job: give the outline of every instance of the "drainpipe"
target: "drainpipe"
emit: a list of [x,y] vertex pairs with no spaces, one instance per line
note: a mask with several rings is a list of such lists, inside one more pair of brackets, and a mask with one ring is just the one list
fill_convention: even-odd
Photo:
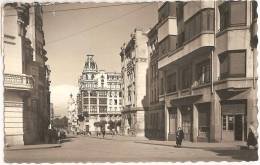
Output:
[[213,61],[214,52],[216,44],[216,26],[217,24],[216,17],[217,19],[216,15],[217,17],[216,6],[216,1],[214,1],[214,37],[213,48],[211,52],[211,58],[210,56],[211,62],[211,94],[215,93],[214,92],[214,87],[213,80],[214,82],[213,73],[214,73],[213,70],[214,69],[213,64],[214,64]]

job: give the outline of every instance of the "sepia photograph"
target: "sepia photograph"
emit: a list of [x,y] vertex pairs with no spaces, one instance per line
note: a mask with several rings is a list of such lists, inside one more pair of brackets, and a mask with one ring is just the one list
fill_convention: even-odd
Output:
[[219,0],[173,1],[119,1],[115,2],[105,1],[77,1],[69,0],[39,1],[4,0],[1,4],[1,60],[2,78],[1,82],[2,96],[2,120],[3,162],[8,163],[102,163],[173,162],[239,162],[246,164],[258,162],[258,104],[257,100],[258,78],[257,34],[258,2],[254,0],[237,1]]

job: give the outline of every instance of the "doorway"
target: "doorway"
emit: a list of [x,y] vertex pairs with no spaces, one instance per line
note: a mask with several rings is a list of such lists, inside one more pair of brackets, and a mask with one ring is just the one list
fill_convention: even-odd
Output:
[[235,115],[235,124],[234,122],[235,126],[235,131],[234,129],[235,136],[235,140],[237,140],[242,141],[243,139],[243,116],[241,115]]
[[184,134],[184,140],[191,141],[192,141],[192,110],[191,106],[186,106],[188,107],[184,107],[181,109],[182,119],[182,126]]

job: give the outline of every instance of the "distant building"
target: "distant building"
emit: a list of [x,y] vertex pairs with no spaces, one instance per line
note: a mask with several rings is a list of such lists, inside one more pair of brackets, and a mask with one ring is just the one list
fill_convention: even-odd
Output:
[[12,145],[30,144],[44,142],[50,121],[50,93],[49,89],[50,81],[49,79],[50,71],[49,67],[44,63],[47,61],[46,52],[44,48],[45,43],[43,29],[42,8],[39,3],[20,3],[9,3],[5,4],[4,9],[4,41],[3,49],[5,66],[4,71],[4,87],[5,91],[4,96],[4,123],[5,143]]
[[146,96],[146,90],[148,86],[146,79],[147,79],[148,61],[148,50],[147,43],[148,39],[146,33],[139,29],[135,29],[135,30],[131,37],[130,41],[121,48],[120,57],[121,55],[121,63],[122,85],[123,103],[122,120],[122,124],[123,130],[125,135],[144,136],[145,135],[144,116],[145,111],[148,107],[148,96]]
[[78,113],[77,104],[73,97],[73,95],[71,94],[69,99],[68,102],[68,117],[67,115],[68,121],[68,130],[74,133],[76,133],[78,128]]
[[[77,96],[77,101],[79,113],[83,115],[85,119],[84,120],[85,125],[83,131],[88,131],[93,133],[99,130],[95,123],[102,121],[106,121],[108,124],[111,120],[115,123],[120,123],[122,106],[122,95],[120,90],[121,88],[121,77],[120,73],[105,72],[104,70],[98,70],[98,67],[96,63],[93,59],[94,55],[86,55],[86,60],[84,68],[81,76],[79,80],[79,93]],[[117,126],[117,132],[119,129]]]

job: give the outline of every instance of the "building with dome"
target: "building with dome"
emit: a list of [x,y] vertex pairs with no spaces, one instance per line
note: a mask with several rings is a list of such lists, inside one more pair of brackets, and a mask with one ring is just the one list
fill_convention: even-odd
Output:
[[114,72],[107,72],[103,70],[98,70],[98,66],[94,60],[94,55],[86,55],[86,59],[84,68],[82,74],[79,79],[79,92],[77,97],[77,101],[78,109],[79,116],[84,117],[84,126],[82,130],[83,131],[94,133],[100,130],[97,123],[105,121],[106,125],[106,129],[108,130],[108,126],[110,125],[111,121],[117,125],[116,129],[119,131],[120,120],[121,116],[122,104],[122,95],[120,90],[121,88],[121,74]]

